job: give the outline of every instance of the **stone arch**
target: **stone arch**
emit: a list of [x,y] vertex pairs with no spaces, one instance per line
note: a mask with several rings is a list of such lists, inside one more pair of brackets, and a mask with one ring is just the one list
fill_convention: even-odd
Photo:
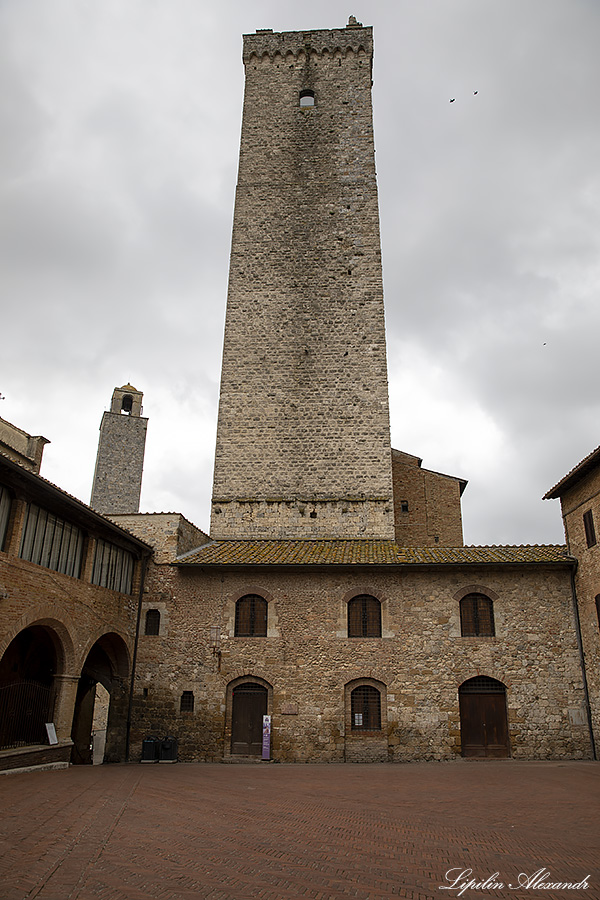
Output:
[[260,597],[266,601],[267,605],[267,637],[279,637],[280,635],[276,603],[273,595],[261,585],[256,583],[250,583],[242,589],[239,588],[231,594],[225,603],[224,615],[225,625],[225,629],[230,637],[235,637],[235,628],[236,606],[237,602],[244,597],[250,595],[255,595]]
[[[234,733],[234,710],[234,706],[236,702],[235,695],[236,688],[240,688],[256,686],[256,690],[252,708],[247,711],[251,722],[254,721],[254,729],[261,714],[272,715],[273,703],[273,688],[271,683],[264,678],[253,673],[246,673],[233,678],[226,686],[226,702],[224,740],[224,757],[228,758],[237,755],[257,756],[256,747],[250,748],[248,754],[241,751],[241,742],[233,740],[239,736]],[[262,692],[265,699],[261,701],[260,696]],[[256,746],[256,741],[248,741],[249,746],[252,742]]]
[[[345,683],[344,688],[345,756],[346,761],[383,762],[389,759],[388,739],[387,685],[380,680],[370,677],[359,677]],[[353,701],[360,689],[365,689],[364,693],[377,692],[379,700],[379,718],[378,727],[371,730],[362,728],[360,723],[358,728],[353,728],[353,722],[352,718],[354,705],[354,715],[360,716],[361,712]],[[371,698],[365,697],[366,703],[369,704]]]
[[381,608],[381,637],[392,637],[393,633],[390,628],[389,603],[387,595],[383,594],[380,589],[370,582],[366,580],[364,581],[357,581],[352,588],[348,590],[341,596],[338,607],[337,637],[348,637],[348,603],[359,595],[370,596],[379,601]]
[[110,697],[105,734],[98,739],[105,741],[103,760],[107,762],[120,762],[126,759],[126,732],[130,660],[128,647],[123,637],[115,632],[105,632],[89,643],[81,668],[75,701],[71,734],[73,745],[71,761],[75,764],[92,764],[92,735],[94,728],[96,697],[96,687],[100,683]]
[[18,631],[7,644],[0,658],[0,748],[21,747],[47,743],[46,723],[54,721],[55,708],[60,704],[61,675],[64,671],[66,656],[60,633],[66,634],[66,628],[54,620],[38,619]]
[[60,619],[56,618],[56,610],[40,607],[32,613],[23,615],[6,633],[4,637],[0,642],[0,659],[3,657],[9,646],[19,633],[28,628],[40,626],[46,630],[54,644],[57,655],[57,674],[65,674],[73,672],[75,661],[74,643],[68,628]]
[[487,675],[478,675],[464,681],[458,688],[460,716],[461,742],[461,754],[466,757],[483,757],[502,758],[510,756],[506,684]]

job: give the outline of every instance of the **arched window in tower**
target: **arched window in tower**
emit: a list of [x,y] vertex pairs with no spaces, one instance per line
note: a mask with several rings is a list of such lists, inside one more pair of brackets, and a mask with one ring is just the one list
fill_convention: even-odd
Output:
[[314,91],[308,89],[304,89],[300,91],[299,100],[299,104],[301,108],[313,107],[315,104],[315,96]]
[[121,408],[121,413],[123,414],[130,415],[132,411],[133,405],[133,397],[129,394],[125,394],[122,399]]
[[381,696],[379,691],[374,687],[367,685],[361,685],[352,691],[351,696],[351,727],[353,731],[376,731],[381,730]]
[[235,636],[241,637],[244,636],[267,636],[267,611],[268,605],[265,599],[255,594],[250,594],[244,596],[238,600],[236,604],[235,621]]
[[480,593],[471,593],[462,598],[460,602],[461,636],[495,636],[495,631],[492,599]]
[[156,609],[148,609],[146,613],[145,624],[145,635],[159,635],[160,631],[160,611]]
[[381,637],[381,605],[379,600],[369,595],[360,595],[351,599],[348,604],[348,638]]

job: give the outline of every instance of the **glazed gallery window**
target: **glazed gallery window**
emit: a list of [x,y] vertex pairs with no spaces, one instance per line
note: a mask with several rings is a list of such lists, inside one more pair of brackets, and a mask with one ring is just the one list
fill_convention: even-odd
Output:
[[495,636],[495,632],[492,600],[483,594],[471,593],[462,598],[460,602],[461,636]]
[[70,576],[79,577],[80,573],[84,538],[83,532],[77,527],[32,503],[28,505],[19,556],[23,559]]
[[123,593],[131,594],[133,576],[134,560],[133,555],[127,551],[107,541],[97,540],[95,553],[93,570],[91,579],[93,584]]
[[361,685],[353,690],[351,694],[351,727],[353,731],[377,731],[381,730],[381,696],[379,691],[374,687],[367,685]]
[[380,601],[370,595],[360,595],[351,599],[348,604],[348,638],[381,637],[381,606]]
[[156,609],[149,609],[146,611],[145,624],[145,635],[159,635],[160,631],[160,611]]
[[4,542],[7,531],[12,499],[8,489],[0,485],[0,550],[3,549]]
[[253,594],[249,594],[239,599],[236,604],[235,619],[235,637],[248,636],[254,637],[267,635],[267,611],[268,605],[264,598]]

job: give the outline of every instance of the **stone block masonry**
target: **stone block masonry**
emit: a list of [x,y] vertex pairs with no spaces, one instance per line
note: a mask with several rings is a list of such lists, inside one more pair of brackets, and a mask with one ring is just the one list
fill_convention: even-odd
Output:
[[372,29],[350,27],[338,30],[275,34],[263,32],[243,38],[246,81],[238,182],[235,206],[214,478],[211,534],[215,537],[394,537],[385,333],[371,97]]
[[141,416],[142,393],[129,384],[114,390],[109,412],[104,412],[100,427],[100,436],[90,504],[100,514],[118,514],[137,513],[139,508],[147,426],[148,419]]

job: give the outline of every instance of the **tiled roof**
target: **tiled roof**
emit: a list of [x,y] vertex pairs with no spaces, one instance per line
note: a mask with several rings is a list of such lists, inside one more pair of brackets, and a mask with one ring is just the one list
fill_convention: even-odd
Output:
[[568,473],[552,488],[544,495],[543,499],[554,499],[558,498],[581,479],[600,464],[600,446],[589,454]]
[[301,565],[436,565],[507,564],[555,564],[573,561],[564,545],[483,546],[407,548],[398,546],[394,541],[378,540],[285,540],[278,541],[222,540],[211,542],[179,558],[175,564],[183,566],[280,565],[290,566]]

